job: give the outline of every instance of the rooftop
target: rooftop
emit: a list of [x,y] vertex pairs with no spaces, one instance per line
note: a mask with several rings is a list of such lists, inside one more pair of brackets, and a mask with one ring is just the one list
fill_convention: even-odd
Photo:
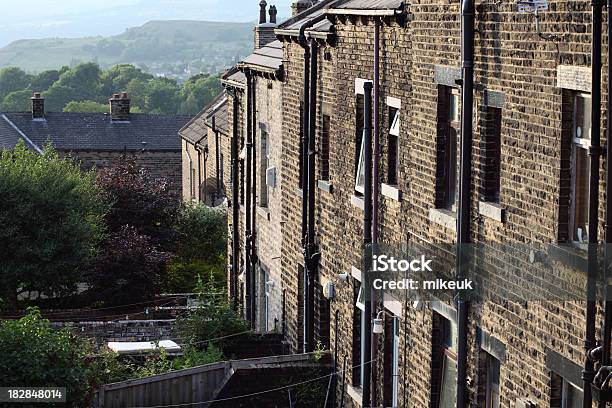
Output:
[[31,147],[40,149],[50,141],[56,149],[65,151],[86,150],[112,151],[117,150],[139,150],[145,148],[149,150],[181,150],[181,145],[178,131],[189,121],[190,117],[182,115],[164,115],[133,113],[129,114],[129,121],[112,121],[110,115],[103,113],[81,113],[47,112],[44,119],[33,120],[31,112],[20,112],[16,113],[5,113],[0,116],[0,146],[12,148],[18,139],[25,139]]

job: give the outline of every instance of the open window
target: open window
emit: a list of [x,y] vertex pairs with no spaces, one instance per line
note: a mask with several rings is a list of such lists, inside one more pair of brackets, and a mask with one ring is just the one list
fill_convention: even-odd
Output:
[[[486,408],[500,408],[500,376],[501,364],[499,360],[484,350],[480,350],[480,357],[479,368],[481,371],[480,375],[479,396],[479,407]],[[484,400],[480,400],[480,398],[484,398]]]
[[364,94],[356,94],[356,130],[355,141],[356,139],[355,148],[356,153],[355,155],[356,159],[355,188],[356,195],[363,195],[365,186],[365,155],[364,132]]
[[432,344],[432,398],[435,403],[433,406],[437,408],[455,408],[456,404],[457,353],[457,328],[456,324],[440,314],[434,312],[433,321],[433,330],[434,336]]
[[387,162],[388,166],[387,171],[387,184],[392,185],[397,185],[398,183],[399,146],[400,118],[400,109],[393,107],[389,107],[389,123],[387,157]]

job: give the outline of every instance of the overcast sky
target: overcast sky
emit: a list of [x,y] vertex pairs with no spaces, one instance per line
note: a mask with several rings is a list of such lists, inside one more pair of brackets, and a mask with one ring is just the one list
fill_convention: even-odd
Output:
[[[213,21],[231,21],[242,22],[253,21],[258,18],[259,0],[40,0],[14,1],[2,0],[2,11],[0,15],[0,47],[18,39],[53,37],[72,37],[119,34],[129,27],[137,26],[151,20],[189,19]],[[289,16],[291,0],[268,0],[268,4],[276,4],[280,16]]]

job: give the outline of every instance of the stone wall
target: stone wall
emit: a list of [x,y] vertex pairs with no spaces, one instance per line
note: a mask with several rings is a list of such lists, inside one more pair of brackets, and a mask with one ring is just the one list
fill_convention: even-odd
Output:
[[182,160],[180,151],[152,151],[150,150],[142,152],[104,151],[85,151],[81,150],[67,153],[74,157],[81,162],[82,169],[87,170],[93,168],[99,169],[108,167],[116,163],[121,161],[126,153],[130,156],[135,158],[138,165],[147,170],[150,175],[153,179],[165,178],[171,183],[171,191],[180,197],[182,188]]
[[68,328],[77,335],[89,338],[95,338],[96,344],[101,345],[108,342],[142,342],[160,340],[178,340],[178,335],[174,325],[175,319],[165,319],[163,320],[129,320],[107,321],[51,322],[52,327],[59,328]]

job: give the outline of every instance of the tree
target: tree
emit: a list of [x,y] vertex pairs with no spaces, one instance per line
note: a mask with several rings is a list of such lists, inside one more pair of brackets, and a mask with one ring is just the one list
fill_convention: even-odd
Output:
[[27,149],[22,141],[12,150],[5,150],[0,155],[0,256],[0,294],[12,307],[16,307],[18,294],[33,290],[46,295],[72,293],[80,280],[82,268],[95,256],[104,233],[103,218],[108,208],[95,181],[94,172],[82,173],[78,165],[70,159],[62,158],[48,146],[41,155]]
[[184,114],[190,114],[194,115],[211,102],[222,90],[219,76],[209,76],[202,73],[191,78],[183,84],[180,93],[181,105],[179,109],[179,113]]
[[100,113],[109,112],[109,107],[105,104],[98,103],[94,101],[81,101],[79,102],[75,101],[71,101],[64,107],[63,112],[77,112]]
[[135,228],[130,226],[124,226],[117,232],[111,234],[105,244],[101,253],[87,273],[87,281],[90,287],[91,296],[97,300],[115,304],[125,304],[144,299],[152,298],[154,294],[158,293],[165,270],[166,265],[172,256],[169,252],[158,250],[149,236],[139,234]]
[[25,112],[30,110],[30,99],[32,95],[32,91],[28,89],[24,90],[16,91],[10,93],[6,96],[2,102],[0,109],[5,112]]
[[151,113],[166,114],[177,114],[178,92],[178,86],[175,81],[164,78],[156,78],[148,82],[145,99],[145,110]]
[[61,85],[59,85],[59,82],[56,82],[45,94],[44,92],[45,102],[45,110],[52,112],[61,112],[68,103],[80,99],[76,92],[73,88]]
[[15,91],[22,90],[29,86],[30,78],[23,70],[15,67],[7,67],[0,70],[0,98],[4,99],[3,98],[10,93]]
[[[102,94],[111,96],[113,93],[124,92],[129,92],[127,89],[129,83],[134,80],[138,80],[144,83],[154,78],[152,75],[146,73],[130,64],[119,64],[103,72],[101,76],[102,88]],[[143,85],[144,90],[145,85]]]
[[32,79],[30,87],[34,90],[38,92],[42,92],[48,90],[58,79],[59,81],[60,73],[58,70],[48,70],[42,72],[37,75],[35,75]]
[[110,232],[119,232],[127,225],[133,226],[139,234],[151,237],[153,245],[172,245],[175,239],[174,225],[180,206],[179,198],[170,189],[170,184],[164,179],[154,180],[147,171],[139,167],[134,157],[126,155],[113,166],[101,170],[96,183],[102,191],[107,200],[113,204],[105,219]]
[[[90,63],[80,63],[74,68],[61,74],[60,78],[54,85],[64,86],[73,89],[75,97],[71,100],[83,101],[81,100],[96,100],[101,102],[101,89],[100,76],[101,72],[100,68],[97,64],[89,62]],[[110,95],[108,95],[103,99],[107,99]]]

